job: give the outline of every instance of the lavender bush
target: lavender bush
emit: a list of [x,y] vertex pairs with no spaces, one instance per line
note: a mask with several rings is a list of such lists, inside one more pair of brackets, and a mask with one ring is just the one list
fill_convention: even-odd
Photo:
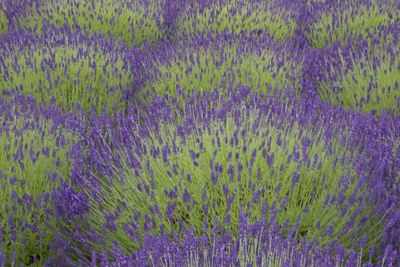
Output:
[[238,36],[244,33],[248,35],[253,31],[259,35],[262,33],[267,34],[277,41],[284,41],[292,36],[296,26],[288,12],[284,12],[283,9],[276,5],[276,1],[249,1],[233,0],[229,1],[223,0],[219,0],[214,2],[208,1],[188,1],[185,7],[185,11],[176,22],[178,33],[188,34],[190,36],[194,36],[201,34],[205,36],[210,35],[215,36],[222,33],[232,33]]
[[87,36],[76,31],[49,29],[45,34],[64,37],[49,42],[46,38],[39,39],[34,36],[30,36],[30,43],[22,48],[16,47],[11,49],[0,56],[3,66],[2,76],[0,80],[1,87],[4,95],[15,89],[25,95],[31,95],[39,101],[44,100],[48,102],[54,96],[56,100],[61,102],[63,111],[69,110],[75,113],[75,103],[79,103],[86,113],[90,113],[92,104],[99,113],[107,106],[110,116],[112,111],[121,111],[124,107],[122,99],[125,90],[133,79],[127,61],[123,59],[121,49],[100,36],[95,36],[90,42]]
[[[312,51],[315,55],[318,67],[315,71],[311,69],[309,76],[318,76],[315,80],[318,88],[318,92],[322,100],[330,99],[333,104],[343,106],[347,109],[351,106],[356,110],[373,112],[380,115],[384,108],[388,113],[390,106],[396,115],[399,109],[396,79],[398,64],[396,60],[398,51],[398,17],[399,11],[394,2],[389,1],[373,2],[345,2],[350,6],[341,5],[337,8],[345,8],[339,17],[333,16],[338,13],[333,9],[328,20],[323,19],[312,24],[310,37],[316,50]],[[326,28],[326,31],[321,30]]]
[[323,1],[179,1],[173,0],[151,1],[5,0],[0,6],[1,39],[0,46],[0,205],[0,266],[396,266],[400,264],[400,188],[400,123],[398,93],[398,27],[400,4],[391,0]]
[[167,93],[181,102],[180,107],[184,109],[182,102],[186,99],[186,92],[195,89],[199,91],[211,91],[217,89],[221,91],[236,91],[243,86],[250,89],[248,93],[256,91],[263,93],[264,95],[277,93],[278,89],[286,86],[299,87],[299,76],[303,59],[301,54],[288,51],[287,47],[264,38],[257,40],[252,38],[246,43],[238,42],[233,38],[226,39],[220,36],[217,42],[206,42],[201,45],[182,46],[174,45],[167,59],[162,58],[153,60],[155,68],[152,81],[146,84],[142,92],[150,91],[145,100],[141,98],[143,102],[150,102],[152,96]]
[[[26,5],[22,13],[14,14],[12,23],[17,28],[27,29],[36,33],[40,37],[45,24],[52,24],[57,28],[68,26],[72,31],[79,30],[89,36],[89,40],[95,34],[100,34],[106,37],[110,41],[121,41],[129,46],[139,46],[155,42],[160,38],[162,33],[158,25],[163,22],[163,18],[160,13],[162,4],[162,1],[113,1],[109,0],[97,1],[67,0],[68,1],[48,0],[18,0],[22,5]],[[6,0],[4,4],[14,5],[11,0]]]
[[34,97],[26,98],[21,94],[6,101],[2,98],[1,109],[2,122],[0,140],[2,151],[0,155],[0,172],[1,202],[2,212],[0,216],[0,229],[1,241],[0,266],[7,266],[17,264],[34,265],[43,265],[49,256],[51,243],[57,230],[58,224],[54,216],[52,201],[50,197],[51,191],[69,181],[72,167],[69,152],[72,146],[76,143],[79,136],[71,127],[70,116],[62,116],[60,109],[55,108],[53,99],[46,111],[42,102],[38,108]]
[[[108,240],[117,240],[127,252],[140,249],[138,233],[159,234],[178,230],[184,236],[184,229],[192,227],[196,236],[204,234],[209,237],[213,228],[222,222],[221,230],[231,232],[233,244],[238,234],[240,218],[253,223],[262,216],[271,221],[269,228],[279,225],[285,225],[281,231],[283,236],[288,225],[296,225],[295,233],[299,240],[304,237],[309,241],[316,238],[321,246],[326,246],[335,239],[347,248],[351,248],[362,237],[372,239],[362,247],[369,249],[374,240],[380,240],[386,214],[380,212],[365,192],[371,189],[370,175],[377,177],[370,169],[367,154],[359,153],[359,157],[346,157],[348,137],[346,123],[340,128],[326,130],[332,121],[319,121],[317,115],[309,112],[310,119],[300,122],[291,114],[297,114],[304,107],[282,104],[271,105],[272,99],[267,99],[264,107],[262,97],[252,96],[252,105],[260,108],[255,110],[234,108],[233,98],[207,118],[203,117],[208,109],[200,104],[204,98],[188,96],[198,107],[191,105],[189,115],[182,119],[185,127],[161,123],[155,135],[151,130],[147,140],[140,131],[127,131],[128,136],[141,136],[139,145],[138,140],[113,156],[109,145],[98,147],[98,154],[105,154],[109,159],[103,168],[109,167],[117,177],[101,178],[92,172],[91,179],[102,185],[104,197],[91,195],[91,199],[96,199],[92,207],[99,206],[99,211],[92,210],[93,214],[86,217],[91,231],[103,232],[102,225],[109,225]],[[101,134],[100,137],[90,137],[99,141],[116,139]],[[247,217],[239,216],[241,208],[246,211]],[[104,243],[99,244],[99,251],[107,242],[107,238],[103,237]],[[171,121],[166,115],[161,121]],[[98,220],[102,212],[105,219]],[[94,193],[95,188],[85,189]],[[113,143],[112,147],[117,147],[118,143]],[[214,122],[213,116],[220,122]],[[340,131],[341,138],[337,137]]]
[[[308,36],[313,48],[331,47],[334,41],[341,41],[344,46],[350,45],[352,46],[363,39],[363,37],[371,42],[375,42],[374,38],[381,38],[380,33],[386,30],[389,26],[397,23],[398,15],[399,11],[397,2],[391,0],[375,1],[333,1],[327,0],[330,4],[328,8],[325,8],[319,11],[315,10],[318,14],[317,19],[311,26],[311,31]],[[378,39],[377,42],[382,42],[382,39]]]
[[379,46],[374,46],[373,53],[364,51],[361,55],[351,55],[349,60],[345,60],[339,48],[337,51],[337,59],[338,57],[337,68],[331,68],[328,78],[328,82],[324,83],[320,86],[321,94],[325,98],[330,98],[334,104],[343,106],[348,109],[351,105],[355,110],[359,110],[364,113],[367,111],[377,114],[381,114],[385,110],[387,114],[390,109],[396,114],[399,114],[400,106],[398,89],[399,85],[399,62],[398,57],[399,49],[398,40],[395,42],[389,42]]

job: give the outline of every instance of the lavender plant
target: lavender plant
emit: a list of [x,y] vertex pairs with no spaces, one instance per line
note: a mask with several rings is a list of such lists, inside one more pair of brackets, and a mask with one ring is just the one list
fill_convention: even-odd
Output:
[[[115,148],[122,146],[114,142],[109,148],[106,143],[116,139],[106,134],[96,142],[104,142],[105,146],[98,146],[98,155],[106,155],[105,166],[113,170],[114,176],[91,173],[91,180],[96,180],[96,187],[85,190],[91,200],[91,213],[85,216],[87,231],[103,235],[101,244],[89,240],[90,248],[99,253],[104,247],[111,249],[113,240],[118,241],[125,253],[139,250],[141,239],[144,235],[177,232],[184,237],[186,228],[193,227],[195,237],[205,232],[209,239],[215,230],[232,233],[230,239],[234,244],[239,233],[237,226],[245,220],[252,222],[264,217],[269,221],[268,227],[276,230],[283,236],[288,235],[287,226],[296,225],[295,235],[298,239],[317,240],[318,246],[327,246],[336,240],[347,249],[354,248],[361,238],[367,238],[362,247],[368,249],[382,238],[382,233],[388,214],[379,211],[367,192],[372,189],[370,178],[374,174],[367,156],[362,154],[356,157],[347,146],[352,130],[333,125],[330,118],[303,121],[290,114],[301,114],[301,108],[278,102],[275,107],[269,100],[266,105],[259,109],[232,107],[232,102],[221,109],[223,113],[213,120],[211,115],[202,117],[207,108],[193,105],[190,113],[186,113],[183,126],[160,122],[157,132],[149,131],[149,137],[145,138],[142,131],[132,129],[128,131],[135,140],[132,146],[124,146],[115,153]],[[253,105],[262,103],[262,97],[253,97]],[[214,116],[221,113],[216,109]],[[140,143],[135,137],[141,136]],[[193,103],[193,97],[187,101]]]
[[[164,0],[158,1],[4,0],[0,5],[0,202],[0,265],[101,266],[387,266],[399,264],[400,215],[399,202],[400,140],[398,86],[398,26],[400,5],[394,0],[372,1],[323,0],[294,3],[287,1],[188,1]],[[315,88],[321,99],[312,98]]]
[[[199,92],[217,90],[223,93],[237,91],[241,88],[245,87],[249,89],[248,94],[256,91],[266,95],[276,94],[286,86],[299,88],[300,71],[302,66],[302,55],[296,51],[291,51],[287,48],[275,42],[249,40],[246,44],[229,39],[225,40],[219,35],[217,44],[207,43],[203,46],[183,47],[177,46],[173,49],[169,59],[163,61],[155,59],[154,79],[147,84],[142,90],[143,93],[147,90],[150,94],[140,94],[139,99],[145,103],[149,103],[152,97],[166,93],[172,98],[180,102],[180,108],[184,109],[184,102],[188,93],[195,89]],[[171,102],[167,98],[167,103]]]
[[[267,244],[261,244],[261,238],[253,242],[239,240],[239,250],[234,252],[238,252],[238,260],[233,263],[223,265],[226,266],[278,266],[318,266],[324,263],[319,257],[310,258],[305,251],[309,250],[307,247],[303,246],[301,252],[296,250],[296,245],[291,238],[281,239],[277,236],[273,237],[269,236]],[[215,242],[212,246],[213,253],[208,257],[208,250],[204,250],[202,255],[190,252],[188,253],[187,258],[188,266],[194,267],[197,266],[215,266],[215,257],[211,255],[217,254],[218,249]],[[159,265],[162,266],[174,266],[174,260],[170,257],[174,256],[168,254],[161,261]],[[156,261],[150,256],[153,267]],[[261,237],[263,228],[261,227],[259,237]],[[356,266],[361,266],[359,261]],[[335,261],[337,265],[341,262]],[[225,247],[224,243],[221,247]]]
[[367,39],[372,42],[377,37],[379,42],[383,41],[380,32],[385,30],[391,24],[395,24],[399,16],[399,11],[396,7],[396,1],[387,0],[381,1],[372,0],[366,1],[345,1],[340,1],[332,8],[319,13],[318,20],[312,24],[310,32],[306,34],[314,49],[332,46],[332,43],[338,40],[345,46],[350,45],[354,47],[361,38]]
[[[240,242],[240,247],[239,252],[242,256],[235,264],[225,265],[226,266],[260,266],[264,267],[269,266],[320,266],[326,264],[335,264],[335,266],[345,266],[350,263],[354,263],[357,267],[361,266],[361,253],[355,253],[352,249],[352,252],[347,260],[339,258],[333,259],[330,255],[326,254],[320,255],[317,248],[312,251],[314,253],[312,258],[307,256],[307,251],[311,250],[305,246],[303,246],[301,251],[298,251],[290,238],[284,239],[283,240],[278,237],[270,238],[268,244],[261,247],[259,240],[252,242]],[[188,266],[194,267],[201,266],[215,266],[213,258],[207,256],[207,251],[204,251],[203,257],[194,253],[188,253]],[[174,266],[174,261],[169,254],[168,258],[162,260],[160,266]],[[373,265],[369,262],[362,266],[371,266]],[[152,260],[152,264],[155,265],[155,261]],[[215,246],[213,246],[214,252],[215,250]]]
[[[63,1],[55,0],[47,1],[33,1],[32,5],[27,5],[23,15],[16,17],[16,25],[24,29],[28,29],[36,34],[40,37],[44,24],[53,24],[56,28],[65,27],[66,24],[72,31],[79,29],[91,38],[96,34],[102,34],[110,41],[122,41],[130,47],[135,46],[142,46],[145,42],[149,44],[156,42],[162,37],[162,33],[158,27],[157,22],[160,18],[159,13],[161,9],[161,1],[128,1],[124,0],[118,1],[105,0],[101,1],[94,1],[72,0]],[[158,24],[162,23],[162,20]]]
[[27,98],[21,96],[12,98],[15,101],[1,101],[0,113],[2,124],[0,128],[0,143],[1,147],[0,160],[0,205],[2,209],[0,216],[0,266],[33,265],[42,266],[51,254],[50,247],[58,227],[58,222],[52,214],[53,206],[50,195],[52,190],[69,181],[71,170],[71,160],[67,153],[78,139],[76,133],[66,128],[56,109],[48,109],[48,114],[53,119],[48,119],[36,105],[33,98]]
[[[126,62],[117,48],[109,49],[110,43],[100,37],[91,41],[87,40],[87,36],[82,34],[74,34],[67,31],[68,36],[60,42],[47,43],[47,41],[35,40],[31,46],[24,49],[13,49],[0,55],[3,66],[0,73],[0,85],[3,91],[2,95],[5,96],[13,90],[22,93],[26,96],[31,95],[39,101],[49,101],[53,96],[60,102],[64,112],[69,111],[76,113],[76,103],[80,104],[86,113],[90,113],[93,105],[98,114],[106,108],[109,115],[114,111],[123,110],[124,106],[122,99],[124,92],[130,86],[133,76],[130,72]],[[53,31],[49,34],[57,35],[57,30]]]
[[293,36],[296,26],[288,12],[284,12],[272,1],[267,2],[263,1],[220,0],[210,5],[202,5],[203,2],[191,1],[191,5],[186,6],[187,10],[178,21],[178,34],[186,34],[193,37],[201,33],[205,37],[210,34],[215,37],[217,34],[226,33],[232,33],[237,36],[243,33],[248,35],[252,32],[268,34],[272,38],[277,41],[283,42]]
[[361,53],[361,56],[351,56],[349,61],[344,59],[340,50],[338,50],[338,54],[339,61],[336,65],[340,68],[331,68],[328,75],[331,79],[319,86],[320,92],[322,99],[331,99],[333,104],[343,106],[347,109],[351,106],[355,110],[359,110],[363,113],[368,112],[372,112],[378,116],[384,112],[389,113],[390,109],[395,114],[399,114],[400,106],[399,82],[400,76],[398,67],[400,63],[399,58],[399,46],[392,42],[373,47],[374,53],[368,52]]

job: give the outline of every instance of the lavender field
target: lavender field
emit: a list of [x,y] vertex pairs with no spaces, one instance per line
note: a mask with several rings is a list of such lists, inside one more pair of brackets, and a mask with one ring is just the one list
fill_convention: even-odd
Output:
[[0,8],[0,266],[369,266],[400,266],[400,1],[394,0],[1,0]]

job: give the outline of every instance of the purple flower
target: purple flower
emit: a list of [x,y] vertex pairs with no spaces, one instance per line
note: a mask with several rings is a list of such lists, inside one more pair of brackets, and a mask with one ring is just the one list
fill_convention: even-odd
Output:
[[323,208],[325,208],[329,201],[330,197],[330,193],[327,193],[327,196],[324,203],[323,204]]
[[360,248],[363,249],[365,247],[367,240],[367,235],[364,234],[360,240],[359,243]]
[[229,162],[230,161],[232,156],[232,152],[229,152],[228,155],[227,162]]
[[216,185],[218,181],[218,179],[219,173],[215,172],[214,171],[213,169],[211,172],[211,180],[214,186],[215,185]]
[[231,221],[230,218],[230,214],[229,213],[224,215],[224,219],[223,220],[225,225],[229,225]]
[[376,255],[376,249],[374,245],[372,245],[370,249],[369,256],[370,259],[374,258]]
[[189,200],[190,202],[190,195],[188,191],[187,192],[187,188],[184,189],[183,198],[183,200],[186,204]]
[[173,164],[173,170],[175,175],[178,175],[177,164]]
[[280,132],[277,139],[277,144],[278,146],[282,146],[282,133]]
[[11,185],[15,185],[15,184],[17,180],[17,176],[15,176],[9,179]]
[[227,191],[229,190],[227,186],[225,185],[227,184],[223,184],[223,190],[226,197],[227,197],[229,192]]
[[255,148],[252,153],[251,159],[250,162],[250,168],[254,167],[253,166],[257,151],[257,149]]
[[196,159],[196,155],[194,151],[191,149],[190,148],[189,152],[193,161]]
[[166,216],[170,219],[168,220],[173,221],[173,217],[176,206],[176,201],[172,206],[169,202],[167,205]]
[[231,163],[228,168],[227,172],[230,176],[230,182],[234,182],[233,181],[235,174],[235,172],[234,167]]
[[163,162],[166,163],[168,162],[168,156],[167,158],[168,149],[168,145],[165,145],[162,149]]
[[[238,131],[236,130],[234,134],[234,138],[233,136],[235,143],[236,148],[238,145],[239,140],[238,139]],[[232,141],[231,144],[232,145],[233,145]]]
[[274,162],[274,153],[270,153],[272,154],[269,156],[267,156],[267,162],[269,167],[271,167]]
[[204,186],[203,190],[202,199],[203,203],[207,198],[206,189]]

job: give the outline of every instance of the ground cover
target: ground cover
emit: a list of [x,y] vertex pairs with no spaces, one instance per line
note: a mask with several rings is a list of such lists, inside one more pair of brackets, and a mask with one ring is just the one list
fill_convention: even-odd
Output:
[[389,266],[399,264],[400,214],[399,206],[400,128],[398,81],[398,38],[400,5],[394,1],[359,0],[355,1],[329,0],[294,3],[284,0],[269,1],[156,1],[6,0],[0,6],[1,43],[0,48],[0,195],[2,211],[0,215],[0,266],[184,266],[312,266]]

